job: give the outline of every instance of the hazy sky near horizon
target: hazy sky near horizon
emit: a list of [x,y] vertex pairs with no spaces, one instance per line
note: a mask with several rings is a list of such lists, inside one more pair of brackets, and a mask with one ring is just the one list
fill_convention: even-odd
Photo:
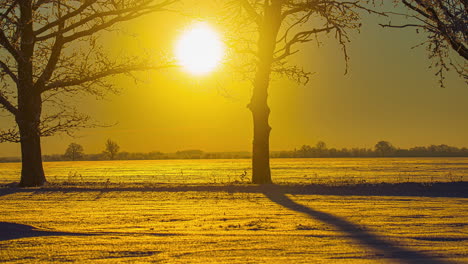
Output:
[[[398,147],[409,147],[417,145],[444,144],[468,147],[468,88],[466,83],[452,72],[447,75],[446,88],[441,88],[428,59],[425,47],[410,49],[424,39],[424,34],[415,34],[414,30],[384,29],[377,25],[377,19],[365,15],[361,32],[352,32],[348,50],[350,58],[348,75],[344,75],[345,65],[342,53],[333,36],[322,36],[320,48],[314,42],[301,46],[301,52],[291,59],[298,65],[314,73],[307,85],[299,85],[291,81],[274,77],[271,83],[269,96],[271,133],[271,150],[293,149],[304,144],[314,145],[318,140],[325,141],[329,147],[372,147],[378,140],[388,140]],[[251,85],[248,81],[241,81],[232,76],[227,68],[220,67],[217,71],[204,77],[196,77],[178,69],[156,71],[138,74],[142,81],[136,84],[133,80],[122,76],[112,78],[121,92],[98,101],[91,98],[75,98],[79,109],[92,116],[98,122],[116,125],[80,130],[74,138],[62,135],[43,139],[43,154],[63,153],[70,142],[82,144],[86,153],[97,153],[103,151],[106,138],[114,139],[121,147],[121,151],[138,152],[160,151],[169,152],[186,149],[201,149],[207,151],[250,151],[252,139],[252,120],[250,112],[246,107],[250,97]],[[149,15],[121,26],[123,32],[112,32],[103,37],[103,44],[115,55],[139,53],[143,50],[157,61],[161,56],[171,57],[177,40],[183,30],[198,19],[171,13]],[[190,13],[196,13],[200,20],[215,21],[213,6],[190,7]],[[20,144],[0,143],[0,156],[19,156]],[[3,112],[0,116],[0,128],[12,127],[14,120]],[[223,27],[212,22],[214,26],[223,37]]]

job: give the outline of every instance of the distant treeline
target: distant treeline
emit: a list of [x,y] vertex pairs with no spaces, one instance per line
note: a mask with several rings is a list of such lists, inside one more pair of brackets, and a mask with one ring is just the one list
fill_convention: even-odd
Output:
[[[185,150],[183,151],[178,151],[174,153],[164,153],[156,151],[146,153],[136,152],[127,152],[123,151],[116,154],[114,160],[151,160],[174,159],[236,159],[247,158],[251,157],[250,152],[205,152],[201,150]],[[97,161],[100,160],[109,160],[108,154],[104,153],[97,154],[84,154],[79,160]],[[43,157],[44,161],[65,161],[70,159],[64,155],[55,154],[53,155],[44,155]]]
[[314,147],[307,145],[303,145],[301,148],[290,151],[280,151],[271,153],[271,158],[321,158],[334,157],[332,158],[341,157],[468,157],[468,149],[464,147],[461,148],[445,145],[446,144],[425,146],[418,146],[407,149],[394,147],[389,141],[380,141],[372,148],[343,148],[339,149],[335,148],[327,148],[326,144],[322,141],[319,141]]
[[[113,159],[116,160],[152,160],[175,159],[237,159],[250,158],[251,154],[248,152],[205,152],[201,150],[186,150],[182,151],[178,151],[174,153],[164,153],[155,151],[147,153],[135,152],[118,152]],[[105,153],[93,154],[84,154],[84,153],[74,160],[93,161],[110,160],[109,156]],[[43,161],[68,161],[73,160],[69,155],[59,154],[53,154],[51,155],[43,155]],[[19,162],[22,160],[18,157],[0,157],[0,162]]]
[[[372,148],[328,148],[324,141],[319,141],[315,146],[305,145],[298,149],[283,151],[272,151],[270,155],[273,158],[330,158],[353,157],[468,157],[468,148],[461,148],[445,145],[446,144],[425,146],[418,146],[407,149],[394,147],[389,141],[380,141]],[[82,151],[71,156],[69,152],[70,147],[65,154],[61,154],[43,155],[43,161],[64,161],[77,160],[94,161],[114,159],[115,160],[151,160],[174,159],[242,159],[251,158],[251,152],[205,152],[201,150],[188,150],[178,151],[174,153],[166,153],[155,151],[146,153],[134,152],[117,152],[111,159],[108,153],[104,152],[97,154],[85,154]],[[20,157],[0,157],[0,162],[20,162]]]

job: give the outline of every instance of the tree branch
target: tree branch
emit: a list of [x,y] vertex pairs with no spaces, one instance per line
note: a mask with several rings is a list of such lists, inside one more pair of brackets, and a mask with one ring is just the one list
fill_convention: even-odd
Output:
[[[42,73],[34,85],[35,89],[41,90],[44,89],[45,84],[51,77],[59,60],[62,49],[64,45],[63,37],[62,35],[58,35],[55,40],[55,42],[51,50],[49,58],[45,67]],[[59,31],[64,27],[64,23],[60,23],[58,26]],[[59,20],[60,20],[61,15],[59,11]],[[60,3],[59,5],[59,10],[60,12]]]
[[[90,35],[107,28],[118,22],[127,21],[146,14],[154,12],[157,10],[163,10],[164,7],[177,1],[175,0],[168,0],[156,5],[149,6],[147,5],[154,1],[149,0],[144,2],[139,5],[130,8],[120,9],[104,12],[105,11],[97,12],[70,25],[62,29],[43,36],[38,36],[42,33],[52,28],[57,26],[61,23],[65,23],[71,17],[78,15],[76,11],[81,10],[81,7],[75,11],[68,14],[36,31],[35,34],[37,36],[36,40],[41,41],[49,39],[66,33],[81,27],[94,20],[103,19],[110,16],[116,16],[109,21],[98,24],[87,30],[75,32],[71,35],[64,38],[64,42],[69,42],[82,37]],[[73,13],[75,15],[68,16]],[[83,10],[87,8],[84,6]]]
[[8,74],[12,80],[16,83],[18,83],[18,79],[17,77],[11,70],[8,66],[7,64],[2,61],[0,61],[0,66],[6,74]]
[[4,47],[15,59],[15,60],[19,61],[20,56],[19,55],[18,51],[15,48],[10,42],[6,36],[3,30],[0,30],[0,45]]
[[4,97],[0,92],[0,105],[8,111],[15,116],[17,115],[18,111],[18,109],[9,102],[6,97]]
[[37,36],[42,33],[48,30],[58,26],[61,24],[63,24],[69,19],[80,14],[81,12],[91,5],[92,5],[93,1],[86,0],[78,9],[66,14],[55,21],[52,22],[35,31],[34,34]]
[[6,130],[0,130],[0,143],[9,142],[15,143],[19,143],[20,141],[20,137],[19,132],[15,129],[10,129]]
[[[63,41],[66,43],[69,42],[73,41],[80,38],[92,35],[100,31],[108,28],[119,22],[122,22],[130,20],[149,13],[152,13],[153,11],[148,10],[144,12],[128,15],[126,16],[118,16],[104,23],[97,25],[96,25],[89,29],[76,32],[71,35],[64,37]],[[38,40],[44,40],[55,36],[60,33],[59,32],[55,32],[55,33],[47,35],[43,37],[38,38]]]
[[429,19],[431,19],[431,17],[426,13],[422,10],[415,6],[414,6],[406,0],[402,0],[403,4],[410,8],[411,9],[415,11],[421,15]]
[[88,121],[90,120],[90,117],[86,115],[80,114],[74,111],[70,112],[63,110],[61,111],[44,117],[41,121],[39,129],[41,137],[46,137],[54,135],[58,133],[65,133],[72,137],[72,131],[76,129],[81,128],[91,127],[94,125],[88,125]]
[[416,27],[427,28],[423,25],[415,24],[413,24],[397,25],[385,24],[379,24],[381,27],[386,28],[384,27],[395,28],[401,28],[412,27]]
[[0,14],[0,18],[3,19],[8,19],[8,17],[9,13],[13,10],[16,5],[18,1],[19,0],[15,0],[5,11],[5,12]]
[[55,0],[38,0],[37,2],[32,5],[34,11],[35,10],[36,10],[44,4],[45,4],[49,3]]
[[275,61],[279,61],[297,52],[291,52],[291,47],[295,44],[299,43],[303,43],[311,41],[311,39],[309,38],[312,34],[316,34],[322,32],[327,31],[327,32],[337,27],[333,26],[329,26],[329,27],[318,29],[314,29],[312,30],[299,32],[295,34],[295,35],[291,40],[287,41],[284,47],[277,52],[279,52],[284,50],[283,54],[282,54],[274,59]]
[[[445,39],[452,48],[457,53],[466,60],[468,60],[468,49],[465,45],[462,40],[457,39],[453,30],[449,28],[447,24],[443,22],[441,16],[445,15],[449,19],[454,19],[454,15],[450,13],[446,6],[440,1],[434,2],[441,11],[441,14],[438,13],[434,7],[427,3],[423,1],[419,0],[414,0],[419,6],[415,6],[410,3],[406,0],[401,0],[405,5],[427,19],[433,23],[431,26],[433,27],[432,32],[441,36]],[[416,27],[419,25],[409,24],[408,25],[396,26],[384,25],[380,26],[387,27],[401,28],[408,27]],[[421,25],[418,26],[428,29],[428,28]],[[447,20],[447,23],[450,23],[451,20]]]
[[86,83],[98,80],[113,75],[129,73],[135,71],[156,70],[174,67],[177,67],[174,65],[169,65],[156,67],[148,66],[144,66],[139,65],[135,66],[120,67],[106,70],[105,70],[90,76],[85,76],[81,78],[66,80],[61,80],[53,82],[45,86],[41,93],[49,90],[67,87],[80,85]]
[[256,12],[254,8],[248,1],[249,0],[240,0],[241,4],[244,9],[259,27],[262,22],[262,17]]

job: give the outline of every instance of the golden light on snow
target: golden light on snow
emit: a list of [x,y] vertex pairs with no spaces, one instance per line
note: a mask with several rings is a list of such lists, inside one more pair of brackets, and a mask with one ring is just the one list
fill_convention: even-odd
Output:
[[224,46],[218,33],[206,22],[200,22],[193,25],[183,33],[177,43],[175,51],[175,55],[181,66],[191,73],[196,75],[200,75],[208,73],[212,71],[220,64],[224,54]]

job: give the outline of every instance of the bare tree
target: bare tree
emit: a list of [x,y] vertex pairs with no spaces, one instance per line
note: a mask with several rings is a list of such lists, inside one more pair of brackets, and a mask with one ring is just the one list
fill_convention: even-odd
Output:
[[65,157],[73,161],[74,161],[83,157],[84,153],[83,154],[84,149],[83,148],[80,144],[74,143],[70,143],[65,152],[64,157]]
[[327,147],[325,142],[323,141],[318,141],[316,144],[316,149],[320,152],[326,150]]
[[120,148],[118,144],[116,142],[109,139],[106,141],[104,153],[105,154],[109,157],[110,160],[114,160],[116,157],[117,153],[118,153]]
[[[106,55],[96,41],[101,32],[113,29],[115,24],[131,20],[147,14],[164,10],[176,0],[52,0],[5,0],[0,2],[0,109],[10,113],[15,119],[17,127],[8,130],[0,131],[0,142],[20,142],[22,159],[21,186],[39,186],[46,182],[42,164],[40,138],[58,133],[70,133],[75,129],[85,126],[89,118],[70,107],[67,99],[81,93],[101,97],[115,88],[105,78],[118,74],[130,74],[134,71],[158,68],[150,66],[146,61],[129,58],[113,59]],[[43,114],[43,109],[47,107],[47,115]]]
[[392,155],[395,151],[396,149],[390,142],[386,141],[378,141],[374,147],[374,148],[377,155],[382,157]]
[[[384,27],[403,28],[414,28],[422,30],[428,34],[427,40],[421,44],[426,44],[429,54],[429,58],[434,61],[432,66],[436,68],[436,74],[439,78],[441,86],[444,86],[444,73],[451,68],[464,78],[468,80],[468,3],[466,0],[395,0],[395,2],[404,4],[410,14],[396,14],[402,15],[412,21],[408,23],[397,25],[390,23],[381,25]],[[457,63],[451,54],[450,50],[454,51],[463,62]]]
[[[369,1],[311,0],[238,0],[231,3],[229,13],[233,19],[232,23],[239,26],[236,32],[245,32],[245,36],[235,36],[234,44],[230,45],[236,51],[251,56],[253,62],[248,62],[239,67],[243,70],[248,69],[247,72],[255,72],[255,76],[251,77],[253,87],[251,100],[247,107],[252,111],[254,130],[252,168],[252,183],[272,183],[269,159],[269,140],[270,132],[269,117],[270,111],[267,101],[271,74],[276,73],[290,78],[300,83],[307,83],[309,79],[309,73],[297,66],[288,64],[289,57],[299,52],[299,45],[316,40],[320,34],[333,34],[342,48],[345,61],[349,61],[346,46],[349,41],[348,31],[360,28],[360,18],[359,11],[375,12],[360,5]],[[253,45],[249,39],[256,38],[257,42]]]

